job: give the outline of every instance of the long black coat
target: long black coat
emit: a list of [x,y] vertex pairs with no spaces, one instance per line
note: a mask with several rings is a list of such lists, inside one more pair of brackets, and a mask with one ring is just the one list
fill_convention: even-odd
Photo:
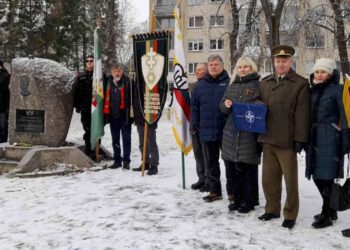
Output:
[[222,158],[228,161],[259,165],[260,161],[260,155],[258,152],[258,147],[257,140],[258,134],[242,131],[234,130],[232,112],[232,108],[227,108],[224,104],[225,99],[232,100],[234,104],[238,102],[243,103],[252,102],[255,95],[259,87],[259,75],[256,73],[252,73],[242,78],[236,77],[235,81],[227,87],[225,94],[220,104],[220,108],[223,113],[227,115],[226,122],[223,133],[222,146]]
[[9,108],[10,93],[9,88],[10,79],[10,75],[6,69],[5,68],[1,68],[3,69],[0,69],[0,113],[7,112]]
[[91,113],[92,87],[93,81],[93,71],[84,71],[78,76],[74,87],[74,106],[78,112],[89,113]]
[[[327,180],[331,180],[343,177],[343,143],[347,137],[346,129],[342,130],[339,126],[341,122],[341,115],[344,111],[342,100],[342,96],[343,86],[339,84],[340,75],[338,71],[335,70],[331,78],[326,82],[322,84],[311,84],[310,106],[311,124],[309,142],[306,149],[306,177],[310,179],[312,175],[314,179]],[[313,75],[311,75],[311,83],[313,82]]]

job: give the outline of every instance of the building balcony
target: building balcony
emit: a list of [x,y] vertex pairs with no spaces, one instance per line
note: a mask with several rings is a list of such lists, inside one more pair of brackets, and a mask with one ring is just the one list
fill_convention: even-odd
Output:
[[173,16],[173,12],[175,7],[175,5],[156,5],[155,8],[155,16],[159,16],[164,17],[169,16]]

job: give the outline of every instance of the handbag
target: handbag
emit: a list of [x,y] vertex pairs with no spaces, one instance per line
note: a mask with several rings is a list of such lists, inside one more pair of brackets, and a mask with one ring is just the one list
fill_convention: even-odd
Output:
[[340,186],[339,179],[336,180],[332,185],[330,197],[330,208],[335,210],[338,211],[344,211],[348,209],[350,209],[350,184],[349,167],[350,165],[349,160],[349,156],[348,154],[347,174],[346,180],[344,184]]

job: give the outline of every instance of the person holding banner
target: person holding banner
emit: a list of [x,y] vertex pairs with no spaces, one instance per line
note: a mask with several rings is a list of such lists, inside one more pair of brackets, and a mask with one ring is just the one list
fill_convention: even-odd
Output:
[[[199,130],[195,128],[191,131],[192,141],[193,151],[196,163],[196,169],[198,177],[199,178],[197,182],[191,185],[192,190],[198,190],[198,188],[200,192],[208,192],[209,190],[209,185],[207,182],[207,171],[205,168],[205,166],[203,154],[200,142],[199,134]],[[195,73],[196,74],[197,82],[193,84],[193,91],[198,85],[198,81],[199,81],[205,77],[207,73],[207,63],[199,63],[196,68]]]
[[81,114],[81,122],[83,127],[84,133],[83,137],[85,144],[85,154],[90,157],[94,156],[92,153],[90,141],[91,137],[91,106],[93,83],[94,55],[88,55],[86,59],[86,66],[84,72],[78,74],[74,87],[74,105],[76,112]]
[[217,55],[213,55],[208,58],[208,72],[205,78],[199,81],[196,89],[192,92],[191,105],[191,130],[198,130],[204,157],[205,167],[208,172],[208,181],[210,188],[210,194],[202,198],[207,202],[211,202],[222,199],[222,192],[220,178],[220,165],[219,160],[222,136],[223,128],[225,124],[225,119],[220,110],[219,105],[229,82],[229,78],[228,74],[224,69],[223,59]]
[[222,148],[222,158],[225,162],[227,183],[227,193],[232,195],[234,202],[228,206],[231,211],[237,210],[240,213],[247,213],[252,210],[258,202],[258,165],[260,162],[260,157],[261,151],[257,141],[258,134],[245,131],[241,131],[235,128],[233,124],[233,106],[236,103],[246,103],[253,102],[253,99],[257,92],[259,87],[259,76],[256,65],[248,56],[239,58],[233,71],[232,82],[227,88],[223,98],[220,104],[221,111],[227,116],[226,123],[223,133]]
[[349,135],[347,125],[343,123],[341,117],[344,112],[344,107],[342,103],[343,85],[339,84],[340,79],[340,75],[339,71],[335,69],[335,64],[334,60],[326,58],[321,58],[316,61],[313,67],[313,72],[310,77],[311,92],[310,103],[311,120],[310,139],[306,149],[306,177],[309,179],[313,177],[314,182],[320,192],[323,202],[321,213],[314,216],[315,221],[311,224],[315,228],[323,228],[333,225],[332,220],[337,220],[337,212],[330,208],[331,187],[335,179],[344,177],[343,169],[344,159],[343,155],[350,152]]
[[[147,141],[147,145],[145,161],[145,170],[148,170],[147,175],[154,175],[158,174],[159,157],[159,153],[156,136],[156,132],[158,121],[157,121],[152,124],[148,126]],[[141,161],[143,160],[143,156],[144,134],[144,127],[145,121],[143,116],[142,111],[141,105],[139,99],[139,93],[137,90],[136,85],[134,88],[134,96],[133,100],[134,116],[135,125],[136,125],[139,138],[139,149],[141,153]],[[142,171],[142,163],[139,167],[131,169],[134,171]]]
[[267,221],[280,217],[282,185],[282,177],[284,177],[287,195],[285,205],[283,210],[284,220],[281,227],[290,229],[294,227],[299,209],[298,182],[298,172],[297,153],[300,153],[308,140],[309,128],[309,85],[307,80],[295,72],[292,68],[293,63],[292,58],[295,52],[294,48],[286,45],[280,45],[272,48],[273,61],[276,74],[269,75],[261,81],[257,100],[261,101],[267,105],[268,111],[266,117],[266,133],[259,135],[258,141],[263,144],[263,163],[262,180],[263,188],[266,200],[265,213],[259,217],[260,220]]
[[[112,138],[112,143],[114,154],[114,163],[108,168],[115,169],[123,166],[124,170],[130,170],[131,136],[131,126],[133,119],[130,115],[131,105],[130,94],[132,90],[132,85],[131,81],[124,73],[121,65],[115,63],[111,68],[111,75],[108,79],[105,85],[106,93],[105,93],[103,114],[108,117]],[[121,154],[120,135],[122,135],[123,151],[123,158]]]

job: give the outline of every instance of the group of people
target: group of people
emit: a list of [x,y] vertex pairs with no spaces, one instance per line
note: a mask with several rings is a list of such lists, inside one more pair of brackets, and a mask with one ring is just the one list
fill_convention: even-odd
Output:
[[[114,153],[114,163],[108,168],[115,169],[121,168],[125,170],[130,170],[131,138],[131,129],[132,123],[136,124],[139,137],[139,148],[142,156],[143,149],[144,131],[144,121],[141,107],[139,101],[139,95],[135,85],[131,79],[127,77],[123,70],[122,66],[118,64],[114,64],[110,69],[110,73],[108,77],[104,75],[104,100],[103,111],[105,119],[105,124],[109,123],[112,140],[112,145]],[[86,60],[86,67],[84,72],[80,73],[77,77],[74,89],[74,105],[77,112],[81,114],[81,121],[84,131],[83,138],[85,142],[85,153],[94,159],[95,154],[91,149],[90,139],[91,131],[91,106],[93,82],[94,57],[90,54]],[[154,123],[148,127],[148,138],[146,157],[145,169],[148,175],[155,175],[158,173],[159,157],[156,135],[157,123]],[[135,171],[142,171],[142,166],[132,169]],[[121,144],[120,140],[122,140],[122,145],[123,151],[121,151]]]
[[[269,221],[280,217],[281,209],[282,177],[284,177],[286,189],[286,200],[283,210],[284,220],[281,227],[292,229],[295,225],[299,209],[298,170],[297,153],[306,150],[306,178],[312,178],[319,191],[323,201],[321,212],[314,216],[313,228],[323,228],[332,225],[332,221],[337,220],[337,211],[330,209],[331,186],[335,179],[343,177],[344,155],[350,153],[350,134],[341,117],[344,113],[342,99],[343,87],[340,83],[340,75],[333,60],[325,58],[318,59],[315,63],[309,81],[298,74],[292,69],[294,47],[279,45],[272,49],[273,62],[275,73],[261,79],[256,64],[248,57],[242,57],[237,61],[231,79],[224,68],[223,59],[217,55],[210,56],[207,63],[198,64],[196,70],[197,82],[191,92],[191,116],[190,127],[198,177],[198,182],[194,183],[190,188],[210,193],[203,198],[207,203],[222,199],[222,190],[220,178],[220,152],[225,165],[227,183],[226,188],[229,203],[228,210],[243,213],[249,213],[259,204],[258,169],[262,156],[262,185],[266,200],[265,213],[257,218],[263,221]],[[121,65],[116,64],[111,67],[109,76],[104,76],[104,104],[103,111],[105,120],[110,126],[114,155],[114,161],[110,168],[115,169],[120,168],[130,170],[131,136],[131,124],[136,123],[139,139],[139,147],[142,156],[144,135],[144,120],[136,86],[125,74]],[[90,144],[91,124],[91,105],[93,86],[94,57],[90,55],[86,60],[85,72],[78,73],[74,87],[74,106],[77,112],[81,114],[81,122],[84,130],[85,152],[90,158],[95,155]],[[232,112],[235,103],[263,103],[267,106],[266,125],[266,133],[260,134],[237,129],[234,125]],[[0,142],[7,141],[7,126],[9,106],[9,83],[10,75],[0,60]],[[149,126],[145,168],[150,176],[158,173],[159,155],[156,137],[157,122]],[[140,166],[132,170],[139,171],[143,170]],[[121,155],[121,144],[122,139],[123,153]]]
[[[291,229],[295,225],[299,209],[298,170],[297,153],[306,150],[306,178],[312,178],[320,193],[323,201],[321,212],[314,216],[313,228],[323,228],[332,225],[332,221],[337,220],[337,212],[330,207],[331,186],[335,179],[343,177],[344,155],[350,153],[350,139],[349,130],[341,116],[345,114],[342,99],[343,87],[340,83],[340,75],[333,60],[325,58],[318,59],[314,64],[309,81],[296,73],[292,68],[294,48],[286,45],[279,45],[272,49],[273,62],[275,73],[262,79],[257,72],[257,65],[248,57],[240,57],[236,64],[231,79],[224,69],[222,57],[216,55],[208,57],[208,62],[199,64],[196,69],[197,82],[192,91],[191,100],[191,118],[190,125],[199,181],[191,185],[191,189],[210,193],[202,198],[207,202],[211,202],[222,199],[219,156],[220,152],[225,165],[226,175],[226,189],[229,202],[229,210],[248,214],[259,202],[258,179],[258,166],[262,158],[262,187],[266,199],[265,212],[257,218],[263,221],[269,221],[280,217],[281,209],[282,177],[284,176],[286,191],[286,200],[283,210],[284,220],[281,227]],[[232,114],[235,103],[264,103],[267,107],[266,122],[266,133],[257,134],[235,128]]]

